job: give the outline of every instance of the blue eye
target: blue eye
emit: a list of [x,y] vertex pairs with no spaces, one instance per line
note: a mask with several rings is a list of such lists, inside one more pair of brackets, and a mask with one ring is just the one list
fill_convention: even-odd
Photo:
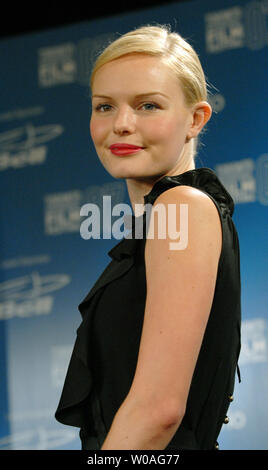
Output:
[[159,109],[159,106],[157,104],[149,102],[148,102],[141,104],[141,107],[147,111],[152,111],[156,109]]
[[111,108],[111,106],[107,104],[100,104],[96,106],[95,109],[96,111],[105,112],[109,111]]

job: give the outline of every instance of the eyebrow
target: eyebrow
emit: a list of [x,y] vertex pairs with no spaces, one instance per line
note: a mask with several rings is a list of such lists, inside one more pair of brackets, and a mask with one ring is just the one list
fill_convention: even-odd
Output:
[[[157,95],[164,96],[162,97],[167,98],[169,97],[165,94],[160,92],[150,92],[146,93],[142,93],[134,96],[137,98],[140,98],[145,97]],[[107,95],[103,95],[96,94],[92,95],[92,98],[98,98],[111,99],[112,97]]]

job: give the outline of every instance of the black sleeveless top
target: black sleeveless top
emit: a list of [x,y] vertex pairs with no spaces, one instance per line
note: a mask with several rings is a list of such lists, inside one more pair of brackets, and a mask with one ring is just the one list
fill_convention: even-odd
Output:
[[[89,293],[79,306],[82,317],[59,404],[55,416],[58,421],[65,424],[79,427],[82,444],[82,449],[99,450],[111,426],[114,416],[128,393],[134,378],[142,329],[146,295],[146,282],[144,253],[146,236],[139,239],[123,238],[108,254],[112,259]],[[216,205],[220,216],[222,228],[222,246],[213,301],[203,340],[190,387],[185,414],[179,427],[166,449],[189,449],[196,450],[217,448],[217,439],[223,423],[227,421],[226,416],[233,395],[236,368],[240,379],[237,363],[240,350],[240,325],[241,321],[239,244],[236,230],[232,218],[234,207],[233,200],[213,171],[207,167],[188,171],[178,176],[166,176],[156,182],[149,194],[144,197],[145,204],[153,204],[161,193],[175,186],[186,185],[199,189],[208,195]],[[142,217],[144,224],[145,214],[138,218],[132,217],[135,222]]]

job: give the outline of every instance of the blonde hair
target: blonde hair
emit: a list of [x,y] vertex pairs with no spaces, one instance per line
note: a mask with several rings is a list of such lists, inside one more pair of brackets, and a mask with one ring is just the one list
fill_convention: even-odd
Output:
[[[169,66],[178,79],[183,91],[186,105],[191,106],[201,101],[207,101],[207,85],[205,76],[199,59],[197,54],[191,45],[176,32],[171,32],[170,27],[165,25],[153,26],[149,26],[151,25],[138,28],[123,35],[108,45],[98,57],[94,65],[91,75],[90,84],[92,88],[95,76],[100,67],[109,62],[125,55],[133,53],[140,53],[160,57],[167,66]],[[191,162],[194,166],[194,159],[196,152],[198,142],[197,138],[190,140],[186,149],[181,158],[186,162]]]

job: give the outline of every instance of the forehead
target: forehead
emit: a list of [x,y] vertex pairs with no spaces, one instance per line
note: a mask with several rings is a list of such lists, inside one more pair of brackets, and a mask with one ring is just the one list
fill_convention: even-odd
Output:
[[175,75],[160,57],[156,57],[143,54],[129,54],[109,62],[100,67],[96,73],[94,79],[92,89],[93,94],[104,94],[108,95],[121,93],[140,94],[152,91],[158,91],[171,96],[175,93],[181,94],[179,81]]

